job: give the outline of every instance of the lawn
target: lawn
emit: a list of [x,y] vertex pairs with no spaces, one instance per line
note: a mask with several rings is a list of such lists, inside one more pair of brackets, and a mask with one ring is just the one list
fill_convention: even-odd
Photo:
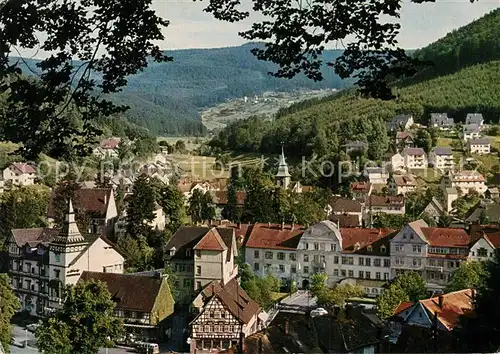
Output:
[[430,168],[426,168],[424,169],[412,169],[411,171],[417,178],[422,180],[426,183],[438,183],[442,175],[440,171]]
[[168,144],[173,145],[178,141],[181,140],[186,144],[186,148],[189,152],[195,149],[201,145],[201,144],[207,140],[207,138],[203,137],[157,137],[157,142],[163,141],[167,141]]
[[271,295],[271,299],[272,297],[273,302],[278,302],[282,300],[288,296],[290,295],[287,293],[276,292],[272,292]]

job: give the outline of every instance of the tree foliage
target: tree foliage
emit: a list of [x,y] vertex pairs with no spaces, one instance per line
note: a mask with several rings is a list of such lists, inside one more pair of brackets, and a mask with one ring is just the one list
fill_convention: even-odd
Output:
[[68,286],[65,290],[63,307],[54,314],[45,319],[40,327],[36,330],[36,335],[38,347],[42,353],[59,354],[79,353],[86,354],[96,354],[101,347],[111,347],[114,341],[120,338],[123,334],[123,322],[114,316],[114,309],[115,305],[105,284],[101,282],[89,282],[80,282],[73,286]]
[[133,193],[130,197],[127,204],[127,233],[134,237],[143,236],[147,238],[152,231],[152,228],[150,224],[155,218],[154,212],[156,208],[156,203],[157,191],[149,176],[143,173],[136,178],[133,187]]
[[422,277],[417,272],[409,271],[398,275],[388,288],[384,289],[381,295],[377,299],[377,310],[380,317],[385,318],[394,314],[394,311],[400,302],[410,301],[413,302],[426,298],[427,296],[426,284]]
[[253,300],[255,300],[262,308],[267,309],[274,303],[273,292],[279,292],[281,287],[281,283],[279,279],[270,274],[264,277],[258,277],[253,273],[248,264],[242,264],[240,266],[241,286]]
[[0,274],[0,345],[8,352],[11,341],[11,332],[12,328],[10,322],[12,317],[19,308],[21,304],[19,300],[15,295],[11,289],[11,284],[10,279],[7,274]]
[[348,299],[355,297],[361,297],[365,294],[364,290],[361,286],[357,285],[346,284],[344,285],[337,285],[330,289],[326,288],[320,292],[317,296],[317,304],[324,307],[332,309],[335,307],[343,307]]
[[482,262],[474,261],[469,261],[461,263],[459,268],[452,273],[451,279],[446,288],[446,292],[451,292],[465,289],[474,288],[481,288],[486,276],[487,276],[486,269],[486,263]]

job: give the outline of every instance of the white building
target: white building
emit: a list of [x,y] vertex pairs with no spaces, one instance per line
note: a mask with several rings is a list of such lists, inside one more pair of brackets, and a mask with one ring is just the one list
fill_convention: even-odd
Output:
[[449,171],[446,175],[442,176],[441,180],[441,184],[444,189],[452,187],[459,189],[464,194],[468,194],[470,190],[475,190],[482,195],[486,192],[487,188],[485,184],[486,180],[483,175],[476,171],[470,170],[462,170],[464,171],[454,172]]
[[489,154],[491,149],[491,144],[489,139],[483,138],[479,138],[481,139],[472,139],[468,141],[467,142],[467,149],[469,153],[474,154],[482,155],[485,154]]
[[286,282],[290,280],[297,282],[299,288],[308,288],[311,275],[318,273],[324,273],[328,275],[328,286],[332,285],[341,279],[349,277],[364,279],[389,280],[390,270],[389,240],[392,230],[352,228],[340,229],[331,221],[322,221],[306,229],[300,226],[257,224],[253,226],[244,245],[245,253],[245,262],[251,266],[256,275],[263,276],[271,273]]
[[484,119],[482,114],[480,113],[468,113],[466,117],[465,125],[466,124],[475,124],[479,126],[485,125],[484,124]]
[[370,184],[386,184],[389,177],[389,172],[386,168],[382,167],[366,167],[364,173],[365,178],[369,181]]
[[390,194],[395,196],[398,195],[406,195],[407,193],[415,191],[417,189],[418,185],[416,178],[410,174],[401,175],[395,174],[389,178],[387,186]]
[[447,113],[431,113],[430,122],[430,126],[441,129],[442,130],[448,130],[454,127],[455,123],[454,124],[454,119],[449,117]]
[[463,126],[462,131],[462,139],[466,142],[472,139],[476,139],[480,138],[481,134],[481,126],[477,124],[467,124]]
[[414,120],[412,115],[397,115],[397,116],[393,118],[390,122],[387,123],[387,130],[390,131],[405,131],[409,129],[414,124]]
[[75,220],[75,214],[70,201],[69,211],[62,229],[37,228],[31,229],[13,229],[7,241],[10,261],[9,268],[9,274],[12,280],[12,287],[22,304],[22,309],[35,316],[42,316],[46,314],[52,309],[60,307],[63,288],[69,284],[75,284],[79,279],[83,271],[123,273],[124,257],[117,251],[112,243],[103,236],[91,235],[83,236],[77,226]]
[[366,225],[372,225],[373,218],[378,214],[381,213],[397,215],[405,215],[405,205],[404,196],[399,195],[397,196],[384,196],[372,195],[367,197],[365,201],[365,206],[363,210],[363,219]]
[[448,170],[452,170],[454,167],[454,159],[452,149],[448,147],[436,147],[432,149],[429,155],[429,163],[435,168],[442,171]]
[[10,182],[14,185],[24,186],[29,185],[33,185],[37,177],[36,169],[32,166],[26,163],[17,162],[12,164],[3,170],[3,178],[4,182]]
[[427,168],[428,163],[427,161],[427,157],[424,150],[421,148],[406,148],[400,153],[404,160],[404,167],[408,169],[420,169]]

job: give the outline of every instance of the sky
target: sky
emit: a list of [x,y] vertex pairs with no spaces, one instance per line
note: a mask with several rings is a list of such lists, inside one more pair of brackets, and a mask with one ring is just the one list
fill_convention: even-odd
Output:
[[[244,21],[233,23],[222,22],[215,19],[211,15],[202,11],[209,0],[196,1],[188,0],[153,0],[153,7],[158,15],[170,21],[170,25],[164,29],[165,40],[157,43],[163,50],[193,48],[211,48],[241,45],[247,41],[238,36],[238,32],[250,28],[252,22],[263,18],[254,16]],[[469,23],[490,11],[500,6],[500,0],[476,0],[471,4],[469,0],[438,0],[434,3],[415,4],[407,0],[403,0],[401,19],[402,28],[398,39],[401,48],[414,49],[422,47],[442,37],[452,30]],[[20,50],[16,55],[20,54],[25,57],[32,58],[46,58],[49,54],[38,50]],[[246,9],[251,9],[252,0],[240,0]],[[43,40],[43,35],[38,37]],[[363,0],[350,0],[354,1],[365,1]]]
[[[202,12],[207,0],[194,2],[190,0],[153,0],[154,8],[160,16],[170,20],[171,24],[165,31],[166,40],[159,44],[164,49],[205,48],[232,46],[243,44],[245,40],[239,37],[237,33],[250,27],[251,19],[240,23],[226,23],[216,20],[209,14]],[[415,49],[426,45],[442,37],[452,30],[471,22],[488,12],[500,6],[500,0],[477,0],[472,4],[467,0],[436,0],[437,3],[415,4],[405,0],[402,7],[401,23],[402,27],[399,42],[402,48]],[[241,0],[243,6],[251,6],[251,0]]]

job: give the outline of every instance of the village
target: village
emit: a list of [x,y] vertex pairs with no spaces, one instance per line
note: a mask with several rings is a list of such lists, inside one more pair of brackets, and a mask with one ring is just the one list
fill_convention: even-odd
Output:
[[[444,114],[432,114],[428,125],[443,135],[456,132],[465,150],[436,146],[427,152],[416,144],[416,132],[424,127],[415,124],[411,115],[398,116],[388,123],[387,134],[393,137],[398,151],[387,159],[390,164],[367,168],[344,195],[330,193],[316,215],[302,224],[283,217],[281,222],[260,220],[227,219],[228,209],[245,210],[252,190],[232,189],[230,178],[200,180],[188,175],[176,176],[165,148],[130,173],[119,170],[94,180],[76,181],[69,194],[59,195],[61,185],[52,186],[43,228],[12,228],[5,242],[4,269],[11,279],[11,287],[21,304],[18,315],[26,327],[64,307],[64,288],[95,280],[105,284],[115,305],[114,315],[123,321],[126,333],[116,344],[124,347],[148,348],[192,353],[237,351],[247,353],[290,352],[357,352],[452,351],[456,350],[453,333],[463,317],[474,313],[475,289],[473,284],[449,292],[455,273],[466,265],[494,259],[500,240],[499,190],[469,162],[485,154],[491,156],[497,148],[486,136],[491,129],[479,113],[468,114],[464,125],[458,125]],[[41,185],[36,165],[15,161],[3,171],[2,193]],[[297,195],[312,195],[317,187],[294,182],[283,150],[272,169],[274,189]],[[409,274],[419,278],[425,288],[420,298],[404,296],[393,301],[382,315],[380,301],[401,278]],[[94,156],[103,161],[118,157],[121,139],[108,137],[95,149]],[[150,217],[143,218],[141,207],[147,198],[148,185],[159,185],[162,193],[172,193],[163,202],[153,201]],[[143,234],[155,261],[143,263],[132,256],[132,248],[143,251],[140,241]],[[429,191],[419,214],[408,213],[410,196]],[[354,141],[345,144],[346,153],[353,156],[369,148],[369,141]],[[182,197],[177,207],[187,209],[187,214],[174,220],[173,207],[168,205],[174,194]],[[324,300],[327,292],[349,289],[340,301]],[[427,169],[440,176],[433,188],[424,182]],[[35,346],[34,342],[17,338],[15,344],[24,347]],[[276,283],[267,288],[268,280]]]

